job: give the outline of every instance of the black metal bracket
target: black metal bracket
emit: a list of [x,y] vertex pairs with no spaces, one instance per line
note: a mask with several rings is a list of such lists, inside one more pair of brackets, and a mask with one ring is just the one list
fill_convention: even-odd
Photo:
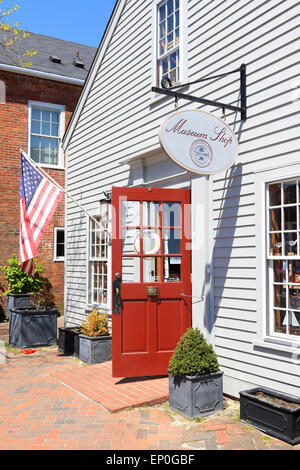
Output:
[[[171,86],[171,80],[168,78],[162,78],[161,83],[162,88],[152,87],[152,91],[156,93],[163,94],[169,96],[175,97],[177,99],[183,99],[208,105],[214,106],[219,108],[223,108],[223,112],[226,109],[237,112],[241,112],[241,121],[246,121],[247,117],[247,111],[246,78],[246,64],[242,64],[239,68],[230,72],[214,76],[202,78],[193,82],[178,85],[174,86]],[[233,73],[240,73],[240,100],[241,106],[239,107],[210,100],[204,98],[200,98],[186,94],[175,91],[173,91],[175,88],[182,87],[201,82],[203,81],[216,79],[224,77]]]

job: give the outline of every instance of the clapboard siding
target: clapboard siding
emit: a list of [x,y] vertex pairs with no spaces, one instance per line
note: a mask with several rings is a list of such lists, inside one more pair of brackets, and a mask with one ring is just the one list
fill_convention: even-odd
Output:
[[[235,132],[239,142],[239,155],[233,167],[210,177],[210,235],[212,275],[211,314],[214,323],[211,337],[226,376],[227,394],[231,391],[230,380],[267,386],[293,394],[300,385],[298,368],[284,353],[257,349],[253,346],[261,313],[257,309],[257,233],[265,228],[256,226],[256,196],[255,173],[294,163],[299,160],[299,111],[296,104],[299,68],[299,52],[297,29],[299,25],[299,0],[226,0],[188,0],[188,42],[186,51],[188,58],[188,77],[190,81],[236,69],[243,63],[247,63],[247,122],[241,123],[239,113],[226,111],[226,121]],[[152,58],[152,0],[127,0],[80,113],[68,145],[67,188],[87,210],[96,211],[102,191],[113,186],[129,186],[130,166],[121,164],[123,160],[160,150],[157,134],[162,119],[174,110],[174,100],[161,97],[155,101],[151,92]],[[71,325],[84,319],[86,306],[87,222],[74,203],[67,202],[68,230],[67,234],[66,291],[66,315]],[[231,74],[220,80],[213,80],[188,86],[188,93],[214,100],[237,105],[239,98],[239,75]],[[202,109],[221,117],[221,109],[179,100],[180,109]],[[188,186],[189,175],[165,183],[167,187]],[[176,174],[172,168],[166,175]]]

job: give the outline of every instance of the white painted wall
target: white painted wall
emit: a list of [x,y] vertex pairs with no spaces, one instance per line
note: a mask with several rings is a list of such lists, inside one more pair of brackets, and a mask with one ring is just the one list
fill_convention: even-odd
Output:
[[[191,187],[193,203],[192,226],[197,234],[196,247],[193,253],[193,325],[201,328],[214,344],[224,373],[224,391],[237,397],[239,390],[256,385],[262,385],[299,396],[300,377],[294,354],[288,346],[266,344],[263,337],[265,288],[263,282],[264,262],[261,249],[264,239],[261,212],[260,175],[265,175],[276,167],[282,176],[288,173],[289,165],[300,175],[299,155],[299,90],[298,86],[299,64],[299,44],[297,30],[299,23],[299,2],[295,0],[226,0],[188,0],[187,38],[188,81],[233,70],[247,63],[248,120],[241,124],[239,114],[226,111],[226,121],[235,132],[240,144],[239,156],[233,168],[209,178],[193,176],[178,168],[163,155],[158,142],[158,129],[161,122],[174,108],[174,99],[152,96],[152,0],[127,0],[119,3],[123,10],[119,20],[114,19],[111,37],[106,36],[99,65],[90,88],[83,91],[85,101],[67,146],[68,154],[67,187],[73,196],[95,215],[102,192],[113,186],[132,186],[146,184],[163,187]],[[68,324],[77,324],[84,318],[86,305],[86,218],[73,203],[67,202],[66,320]],[[239,74],[190,86],[185,91],[194,95],[235,105],[239,104]],[[221,117],[221,109],[179,101],[179,109],[202,109]]]

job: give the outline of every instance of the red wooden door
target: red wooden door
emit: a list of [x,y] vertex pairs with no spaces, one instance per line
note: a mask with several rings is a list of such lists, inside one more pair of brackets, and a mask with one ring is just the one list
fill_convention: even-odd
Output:
[[[191,298],[183,295],[191,296],[190,208],[190,191],[185,189],[114,188],[112,190],[113,224],[112,257],[112,277],[114,281],[116,272],[121,274],[121,304],[120,313],[112,313],[112,328],[113,332],[112,351],[113,377],[128,377],[166,375],[170,358],[180,338],[191,324]],[[157,295],[151,295],[148,287],[157,288]]]

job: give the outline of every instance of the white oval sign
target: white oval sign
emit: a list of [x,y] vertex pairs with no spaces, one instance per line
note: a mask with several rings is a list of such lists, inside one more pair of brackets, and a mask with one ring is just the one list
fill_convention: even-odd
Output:
[[189,171],[200,174],[211,174],[219,172],[231,166],[234,162],[238,154],[238,143],[234,133],[224,121],[206,112],[198,110],[191,110],[178,112],[170,116],[162,123],[159,133],[159,137],[161,145],[170,158],[180,166]]

